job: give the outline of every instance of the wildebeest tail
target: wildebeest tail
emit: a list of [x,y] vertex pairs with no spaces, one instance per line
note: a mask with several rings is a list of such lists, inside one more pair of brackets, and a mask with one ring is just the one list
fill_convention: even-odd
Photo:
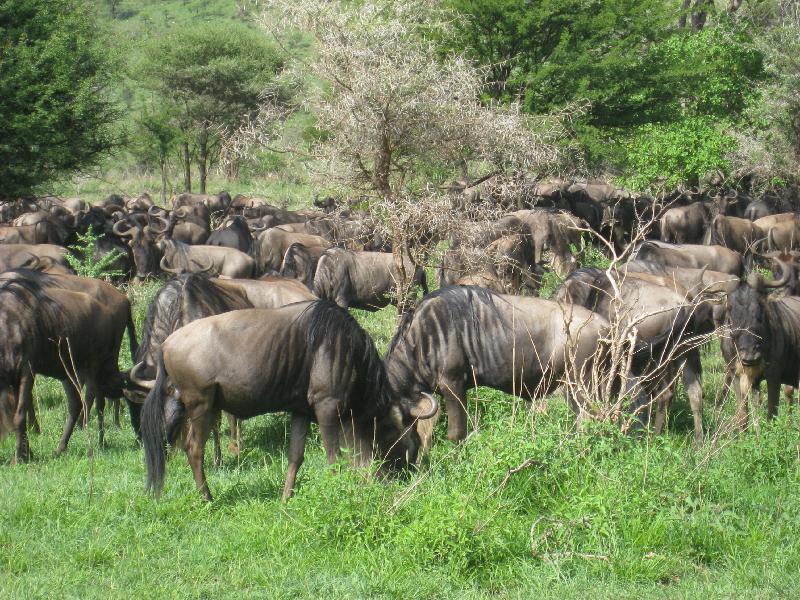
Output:
[[159,353],[159,358],[157,376],[154,387],[152,388],[145,401],[141,413],[141,435],[144,448],[145,464],[147,472],[146,489],[158,496],[163,488],[165,472],[166,452],[166,443],[167,439],[165,417],[165,388],[166,373],[163,358],[163,353]]
[[135,326],[130,305],[127,311],[127,323],[126,327],[129,341],[130,354],[132,359],[135,357],[138,351],[138,342],[137,340]]

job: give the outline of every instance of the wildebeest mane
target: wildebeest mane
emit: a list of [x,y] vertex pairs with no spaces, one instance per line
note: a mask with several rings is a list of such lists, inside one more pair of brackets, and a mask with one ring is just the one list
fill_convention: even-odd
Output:
[[459,330],[457,324],[469,319],[474,329],[479,330],[480,326],[479,316],[475,310],[475,303],[481,303],[491,308],[499,319],[505,322],[494,301],[499,297],[497,293],[482,287],[453,285],[444,287],[428,294],[413,308],[404,315],[389,345],[387,357],[392,354],[422,307],[438,299],[443,299],[442,304],[447,315],[448,321],[453,330]]
[[[205,274],[180,274],[169,281],[160,289],[151,302],[144,323],[141,343],[135,357],[134,363],[143,361],[154,351],[154,345],[163,343],[167,336],[179,328],[198,319],[238,309],[253,308],[250,302],[234,293],[215,285]],[[155,357],[153,356],[151,366],[155,366]]]
[[347,348],[353,361],[349,366],[357,376],[354,390],[354,399],[358,404],[356,413],[370,418],[375,415],[386,411],[391,401],[384,365],[378,354],[373,341],[348,311],[327,300],[311,301],[298,318],[307,320],[306,343],[309,348],[317,348],[323,345],[332,345]]

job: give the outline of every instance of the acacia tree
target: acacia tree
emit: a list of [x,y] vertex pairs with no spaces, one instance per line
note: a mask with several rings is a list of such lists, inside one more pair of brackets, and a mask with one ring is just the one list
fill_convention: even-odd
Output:
[[279,84],[278,76],[283,69],[284,62],[276,47],[255,30],[243,25],[214,23],[178,30],[149,42],[145,48],[143,59],[136,69],[136,76],[144,87],[154,93],[165,106],[183,137],[181,141],[184,166],[184,184],[187,191],[191,191],[191,145],[195,146],[200,179],[200,192],[205,193],[209,165],[216,159],[223,141],[246,120],[256,113],[265,94],[282,97],[285,93]]
[[[338,185],[344,194],[370,198],[372,210],[391,235],[397,264],[402,274],[402,253],[414,255],[415,241],[448,237],[448,219],[434,219],[432,214],[445,192],[435,174],[450,176],[461,170],[480,169],[484,171],[546,174],[565,168],[572,157],[559,142],[566,136],[562,116],[524,116],[517,105],[503,106],[481,103],[487,72],[458,52],[443,55],[438,42],[451,17],[437,1],[421,0],[400,3],[381,0],[353,3],[318,0],[270,0],[260,23],[280,40],[288,26],[310,33],[316,43],[310,57],[298,63],[321,85],[306,96],[305,105],[316,117],[322,134],[313,151],[322,181]],[[409,203],[431,202],[431,210],[409,211]],[[408,222],[411,214],[418,214],[422,222]]]
[[12,197],[31,193],[37,186],[96,164],[114,145],[113,125],[119,114],[108,93],[110,77],[113,65],[102,35],[83,2],[75,0],[0,0],[0,137],[0,194]]

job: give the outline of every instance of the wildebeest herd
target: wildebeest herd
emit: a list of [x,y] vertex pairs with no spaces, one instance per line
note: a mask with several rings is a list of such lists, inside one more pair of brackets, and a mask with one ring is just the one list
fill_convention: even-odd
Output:
[[[16,435],[15,461],[29,461],[28,427],[37,428],[32,392],[37,373],[61,380],[67,397],[67,419],[57,452],[64,452],[76,424],[96,403],[101,444],[106,400],[126,399],[133,429],[143,444],[148,487],[158,492],[163,485],[167,444],[183,443],[200,494],[212,499],[202,464],[206,442],[213,434],[215,463],[220,461],[220,415],[229,415],[232,452],[240,451],[239,420],[270,412],[289,412],[291,427],[284,498],[292,495],[311,421],[317,422],[328,462],[336,461],[344,444],[359,465],[378,460],[383,471],[396,471],[416,463],[432,441],[432,427],[441,412],[435,394],[443,398],[449,439],[462,440],[467,434],[466,392],[481,384],[533,401],[554,390],[571,375],[586,379],[609,365],[614,327],[627,323],[629,360],[610,386],[644,422],[652,419],[658,434],[681,375],[692,408],[696,440],[703,440],[703,391],[699,344],[684,343],[717,333],[737,399],[737,422],[746,429],[750,400],[761,380],[767,380],[769,417],[777,413],[780,387],[800,384],[800,300],[796,270],[800,240],[800,218],[777,198],[752,199],[731,191],[683,191],[660,199],[636,197],[603,182],[539,182],[519,197],[504,199],[488,184],[454,184],[449,193],[466,220],[478,204],[491,202],[503,211],[473,239],[432,240],[442,250],[437,272],[439,289],[429,293],[425,268],[395,251],[370,212],[344,210],[329,198],[310,210],[292,211],[246,196],[179,194],[168,209],[157,206],[147,194],[127,199],[114,195],[99,203],[49,197],[0,205],[0,426]],[[75,276],[67,259],[76,236],[92,229],[98,234],[96,257],[115,251],[122,280],[170,276],[151,301],[140,338],[135,334],[129,298],[109,282]],[[346,309],[375,310],[397,300],[398,279],[420,289],[422,298],[406,310],[382,360],[370,336]],[[620,258],[605,269],[580,266],[576,255],[586,242]],[[588,416],[587,386],[564,386],[567,401],[581,419]],[[544,272],[555,271],[562,280],[550,299],[538,297]],[[119,370],[118,357],[126,330],[134,363],[129,372]],[[465,246],[488,259],[480,265],[463,259]],[[635,389],[630,381],[648,381]]]

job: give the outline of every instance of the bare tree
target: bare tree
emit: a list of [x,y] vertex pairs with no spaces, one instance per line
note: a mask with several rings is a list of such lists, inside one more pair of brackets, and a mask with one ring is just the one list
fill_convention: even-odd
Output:
[[[310,58],[298,62],[320,85],[306,96],[306,108],[316,116],[323,136],[313,148],[313,169],[327,187],[337,186],[343,195],[363,195],[382,204],[374,212],[392,228],[391,239],[399,268],[402,254],[415,256],[421,230],[428,239],[443,239],[451,234],[452,225],[432,213],[449,203],[438,176],[477,168],[486,172],[520,172],[542,175],[565,171],[576,159],[561,142],[566,138],[569,118],[583,107],[569,107],[561,113],[542,117],[525,116],[518,105],[504,106],[481,103],[487,72],[461,54],[443,55],[435,37],[449,27],[450,14],[433,0],[345,2],[321,0],[268,0],[260,23],[279,40],[286,36],[288,27],[309,32],[316,43]],[[410,215],[418,215],[419,223],[411,223]],[[397,214],[398,207],[407,215]]]

